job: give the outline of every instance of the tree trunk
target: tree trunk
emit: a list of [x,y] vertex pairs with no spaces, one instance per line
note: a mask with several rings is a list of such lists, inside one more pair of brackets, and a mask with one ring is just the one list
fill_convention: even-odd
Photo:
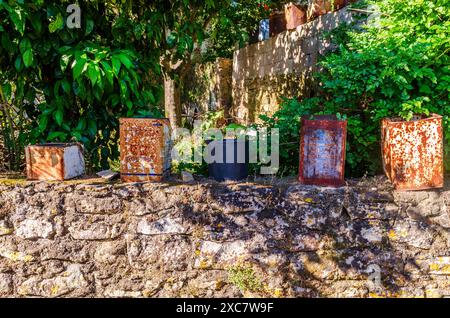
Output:
[[181,127],[181,110],[180,89],[179,84],[168,76],[164,76],[164,87],[165,105],[165,109],[166,117],[169,119],[172,129],[176,128]]

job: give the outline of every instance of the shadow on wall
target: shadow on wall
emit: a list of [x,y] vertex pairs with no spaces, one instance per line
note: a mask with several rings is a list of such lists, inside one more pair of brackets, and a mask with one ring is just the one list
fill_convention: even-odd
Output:
[[295,29],[281,33],[265,41],[250,45],[235,52],[233,62],[233,102],[232,113],[235,120],[247,124],[258,120],[258,114],[271,114],[278,110],[280,96],[290,97],[308,97],[315,91],[312,79],[313,72],[317,71],[317,58],[331,48],[330,42],[320,37],[322,33],[336,28],[340,23],[353,21],[350,11],[344,9],[321,16],[311,22],[301,25]]
[[[449,256],[442,256],[450,243],[450,230],[441,219],[448,217],[448,192],[444,198],[441,191],[393,193],[389,190],[375,190],[364,185],[338,189],[306,187],[300,185],[283,187],[257,187],[247,184],[229,184],[223,189],[211,190],[211,209],[217,209],[217,214],[200,214],[193,206],[184,206],[184,219],[193,220],[193,215],[197,216],[196,225],[214,229],[202,239],[221,242],[221,247],[214,251],[200,244],[198,254],[205,269],[225,264],[252,268],[265,287],[260,290],[249,291],[256,295],[295,297],[389,297],[434,296],[434,292],[447,283],[445,277],[440,278],[448,269]],[[440,207],[435,206],[435,216],[424,216],[432,202],[439,202]],[[244,194],[251,192],[252,200]]]

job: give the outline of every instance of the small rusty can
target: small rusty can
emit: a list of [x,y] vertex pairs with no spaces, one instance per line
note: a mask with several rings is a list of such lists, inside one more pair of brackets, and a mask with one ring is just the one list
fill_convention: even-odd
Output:
[[316,115],[309,119],[302,117],[301,124],[300,159],[299,166],[299,181],[304,184],[339,187],[344,185],[345,161],[346,146],[347,124],[347,120],[338,120],[336,116],[332,115]]
[[27,179],[30,180],[53,181],[61,181],[71,179],[83,175],[85,172],[85,164],[82,145],[78,143],[47,143],[49,144],[30,145],[25,148]]
[[306,23],[307,21],[307,10],[305,7],[291,3],[287,3],[284,8],[285,12],[286,25],[286,29],[290,30],[294,29],[298,26]]
[[418,190],[444,187],[443,139],[442,116],[433,113],[430,117],[415,117],[412,121],[407,121],[397,118],[386,118],[382,120],[381,127],[381,139],[383,166],[385,173],[394,186],[398,190]]
[[124,182],[135,182],[162,181],[163,177],[169,172],[171,163],[170,156],[171,147],[170,124],[168,118],[120,118],[120,164],[121,180]]

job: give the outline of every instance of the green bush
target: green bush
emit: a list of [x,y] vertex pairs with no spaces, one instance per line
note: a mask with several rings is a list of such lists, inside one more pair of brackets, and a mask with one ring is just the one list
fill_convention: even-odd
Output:
[[427,115],[434,112],[443,115],[445,128],[447,168],[449,168],[450,114],[450,2],[446,0],[414,1],[399,0],[365,1],[374,6],[366,7],[367,12],[374,11],[375,15],[370,16],[364,26],[340,28],[330,36],[339,47],[333,52],[325,56],[320,62],[321,72],[315,75],[320,88],[316,98],[310,99],[285,101],[281,106],[281,110],[271,118],[262,117],[268,126],[279,126],[286,134],[280,143],[293,142],[294,146],[281,150],[288,160],[281,160],[282,170],[294,171],[298,164],[291,157],[298,158],[298,140],[299,118],[303,113],[323,113],[334,114],[339,113],[348,117],[347,173],[352,176],[359,176],[365,173],[374,174],[379,173],[381,165],[380,148],[380,120],[385,117],[400,117],[409,121],[414,114]]
[[[196,1],[174,0],[78,1],[81,11],[81,28],[70,29],[66,24],[68,6],[74,2],[67,0],[53,1],[33,0],[0,0],[0,134],[9,169],[20,170],[23,166],[23,147],[28,143],[55,141],[79,141],[85,143],[90,169],[107,168],[109,162],[118,159],[118,118],[123,116],[146,115],[160,116],[163,76],[178,81],[197,63],[220,56],[230,56],[237,41],[244,44],[248,29],[262,17],[266,0],[218,0]],[[201,48],[207,48],[206,54]]]
[[151,77],[159,72],[157,56],[152,56],[140,49],[142,42],[138,40],[138,23],[134,23],[136,34],[128,34],[126,39],[119,36],[130,25],[122,23],[127,14],[117,15],[121,8],[117,6],[115,11],[98,1],[81,4],[81,29],[70,29],[65,25],[66,9],[70,2],[47,3],[36,1],[0,1],[0,95],[2,107],[0,128],[12,161],[9,168],[17,171],[22,161],[23,146],[30,143],[57,141],[79,141],[84,143],[91,168],[108,168],[108,159],[118,157],[118,118],[122,116],[133,116],[139,114],[159,114],[156,104],[161,94],[160,84]]

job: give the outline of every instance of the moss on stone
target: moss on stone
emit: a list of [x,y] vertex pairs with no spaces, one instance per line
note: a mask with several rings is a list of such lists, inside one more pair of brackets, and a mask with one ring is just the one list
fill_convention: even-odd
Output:
[[264,284],[261,280],[256,274],[252,266],[247,264],[242,265],[231,266],[228,270],[228,275],[229,282],[239,288],[243,292],[263,292],[265,289]]

